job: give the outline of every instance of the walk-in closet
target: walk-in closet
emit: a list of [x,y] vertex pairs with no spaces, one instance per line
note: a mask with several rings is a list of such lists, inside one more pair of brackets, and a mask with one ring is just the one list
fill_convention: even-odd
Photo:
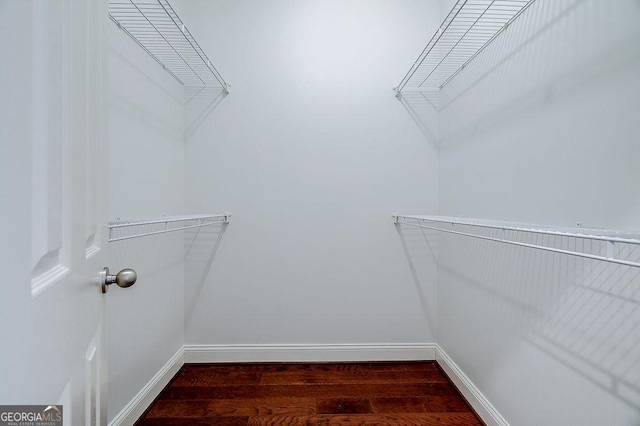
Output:
[[[499,426],[577,425],[640,425],[640,4],[639,0],[0,0],[0,134],[4,235],[0,257],[7,276],[0,290],[0,413],[19,420],[29,410],[61,419],[59,424],[134,425],[153,403],[175,405],[188,414],[198,405],[205,421],[185,414],[180,424],[454,424],[464,418]],[[233,398],[247,400],[282,385],[278,370],[312,394],[339,377],[346,393],[324,398],[283,393],[279,411],[262,407],[235,417]],[[198,386],[194,371],[204,371],[211,383],[176,398],[175,386]],[[352,386],[364,376],[378,380],[370,398]],[[440,394],[431,398],[409,392],[447,387],[461,400]],[[451,408],[468,414],[435,415],[429,401]],[[413,403],[389,409],[395,388]],[[293,417],[284,407],[302,404],[306,417]],[[225,394],[222,406],[201,401]],[[170,417],[140,424],[174,424]],[[228,386],[239,377],[244,388]]]

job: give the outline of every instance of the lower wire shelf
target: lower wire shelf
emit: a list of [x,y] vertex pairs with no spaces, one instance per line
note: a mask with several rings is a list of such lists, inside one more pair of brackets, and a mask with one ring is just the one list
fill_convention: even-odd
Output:
[[[558,227],[486,220],[457,217],[418,215],[407,215],[393,214],[394,224],[417,227],[452,234],[558,253],[634,267],[640,267],[640,262],[620,257],[621,248],[640,246],[640,233],[610,229],[603,229]],[[595,248],[592,244],[587,251],[584,244],[574,244],[575,248],[571,249],[555,246],[553,237],[595,242]],[[536,234],[549,236],[545,241],[533,243],[523,242],[520,237],[525,234]],[[481,234],[478,229],[487,229],[494,231],[490,234]]]
[[171,216],[167,216],[134,220],[121,220],[110,222],[108,226],[109,230],[108,242],[114,242],[147,236],[177,231],[221,224],[228,224],[232,213],[225,213],[223,214],[202,214]]

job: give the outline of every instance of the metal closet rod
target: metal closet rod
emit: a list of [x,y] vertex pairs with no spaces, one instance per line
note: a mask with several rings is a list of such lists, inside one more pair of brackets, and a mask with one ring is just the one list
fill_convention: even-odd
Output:
[[[442,216],[405,215],[393,214],[394,223],[417,227],[458,235],[514,245],[596,260],[634,267],[640,267],[640,263],[616,258],[615,253],[615,243],[619,243],[635,245],[640,245],[640,240],[636,238],[626,238],[617,236],[603,235],[604,234],[620,234],[624,231],[602,229],[604,230],[572,228],[564,228],[565,230],[560,230],[540,225],[522,225],[505,223],[504,225],[478,219],[459,218]],[[505,231],[516,231],[539,234],[583,239],[606,242],[607,256],[601,256],[577,251],[560,249],[541,245],[520,242],[507,239]],[[490,237],[467,232],[454,230],[455,225],[463,225],[502,230],[500,238]],[[436,226],[425,225],[425,223],[439,223],[451,225],[452,229],[447,229]],[[602,234],[594,234],[584,233],[589,230],[598,232]],[[409,222],[405,220],[414,220],[417,222]]]
[[[197,228],[219,224],[228,224],[231,213],[224,214],[204,215],[192,215],[170,216],[158,218],[138,220],[120,221],[112,222],[108,224],[109,232],[109,242],[113,242],[153,235],[189,229]],[[157,225],[164,224],[166,228],[161,230],[138,233],[119,237],[112,237],[113,229],[118,229],[130,227],[136,227],[148,225]],[[169,223],[182,222],[192,222],[194,221],[198,222],[196,224],[179,226],[174,228],[169,228]]]

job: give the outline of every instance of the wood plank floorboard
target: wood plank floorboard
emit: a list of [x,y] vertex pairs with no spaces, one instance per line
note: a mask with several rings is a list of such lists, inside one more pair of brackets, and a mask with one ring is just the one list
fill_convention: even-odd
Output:
[[288,397],[296,397],[302,395],[317,398],[344,397],[355,397],[366,395],[373,397],[399,397],[426,396],[445,396],[456,392],[454,387],[449,383],[398,384],[372,385],[364,383],[353,385],[332,385],[328,384],[318,385],[276,385],[195,387],[176,387],[167,389],[163,397],[169,399],[214,399]]
[[227,364],[185,365],[135,425],[141,426],[190,425],[248,426],[279,425],[286,426],[309,425],[458,425],[462,426],[483,424],[436,364],[432,362],[404,362],[400,363],[379,362],[375,363],[267,364]]

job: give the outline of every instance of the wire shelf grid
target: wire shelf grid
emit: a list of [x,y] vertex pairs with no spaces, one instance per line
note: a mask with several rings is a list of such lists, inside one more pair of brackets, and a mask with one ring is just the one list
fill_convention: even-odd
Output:
[[169,216],[136,220],[120,220],[109,223],[109,242],[114,242],[147,236],[159,234],[220,224],[228,224],[231,213],[213,214]]
[[[456,235],[464,236],[541,250],[634,267],[640,267],[640,262],[624,259],[617,257],[618,252],[617,245],[623,245],[640,246],[640,234],[626,231],[606,229],[576,228],[566,228],[485,220],[454,217],[418,215],[402,215],[396,214],[392,216],[396,224],[418,227]],[[517,239],[517,233],[538,234],[559,237],[565,237],[602,243],[602,253],[591,253],[586,250],[571,250],[555,247],[551,244],[534,244],[522,242]],[[497,236],[482,235],[477,229],[492,229],[498,232]]]
[[191,89],[201,87],[218,87],[228,93],[229,86],[210,60],[167,0],[109,0],[109,16],[117,25],[135,41],[171,75],[186,88]]
[[437,92],[459,73],[476,56],[515,19],[536,0],[459,0],[452,9],[395,90],[397,95],[401,94],[403,90],[411,90]]

